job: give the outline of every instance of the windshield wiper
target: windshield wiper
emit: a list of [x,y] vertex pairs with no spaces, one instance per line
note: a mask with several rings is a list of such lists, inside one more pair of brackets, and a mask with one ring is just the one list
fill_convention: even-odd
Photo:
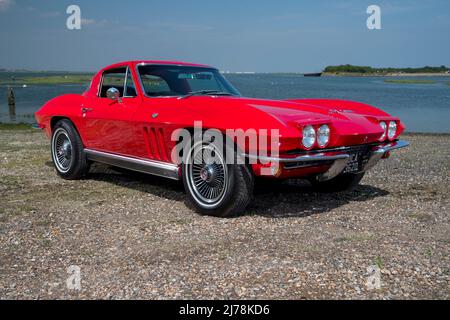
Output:
[[231,96],[233,94],[230,94],[230,93],[217,90],[200,90],[198,91],[194,91],[187,94],[183,96],[179,97],[179,99],[184,99],[192,96],[203,95],[227,95]]

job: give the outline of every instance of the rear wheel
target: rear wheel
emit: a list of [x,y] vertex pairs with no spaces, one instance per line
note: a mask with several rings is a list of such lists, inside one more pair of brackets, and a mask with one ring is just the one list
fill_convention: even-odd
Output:
[[[223,217],[230,217],[242,212],[246,208],[252,197],[254,181],[253,175],[249,167],[244,164],[227,164],[225,160],[226,158],[226,152],[233,152],[236,160],[236,155],[234,150],[223,150],[222,146],[217,145],[216,143],[193,139],[192,147],[184,157],[182,172],[183,183],[187,193],[189,203],[194,209],[202,214]],[[199,141],[195,145],[194,141]]]
[[78,179],[86,175],[89,170],[89,164],[85,155],[82,142],[77,131],[72,123],[68,119],[64,119],[57,122],[53,128],[51,143],[51,149],[52,159],[58,175],[65,179],[71,180],[74,179]]
[[365,173],[361,172],[362,173],[350,173],[342,174],[332,179],[325,181],[318,181],[312,178],[310,181],[314,189],[318,191],[325,192],[337,192],[342,191],[349,190],[357,186],[362,179]]

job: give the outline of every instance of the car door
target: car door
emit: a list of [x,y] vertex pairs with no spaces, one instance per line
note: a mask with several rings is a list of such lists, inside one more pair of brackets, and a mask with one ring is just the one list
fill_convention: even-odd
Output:
[[[141,99],[137,93],[130,68],[126,66],[104,71],[102,77],[97,96],[89,98],[85,104],[82,111],[85,124],[86,144],[89,149],[123,155],[128,155],[132,156],[136,147],[135,128],[133,121],[136,111],[142,103]],[[107,97],[107,91],[111,88],[116,88],[120,93],[119,99],[112,100]]]
[[181,101],[176,97],[162,97],[162,93],[166,93],[171,90],[166,79],[159,75],[139,74],[142,91],[146,96],[143,99],[144,106],[137,111],[136,118],[141,120],[137,127],[138,128],[137,136],[142,137],[140,141],[144,142],[143,148],[139,149],[140,157],[152,160],[164,162],[173,162],[171,153],[174,146],[175,142],[171,140],[171,135],[175,127],[173,121],[182,110],[178,107]]

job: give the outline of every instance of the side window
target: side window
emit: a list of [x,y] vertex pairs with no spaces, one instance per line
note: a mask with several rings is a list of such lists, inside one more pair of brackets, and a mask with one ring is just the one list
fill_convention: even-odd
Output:
[[122,96],[123,98],[124,89],[124,85],[126,74],[126,70],[128,70],[124,67],[125,68],[120,68],[106,71],[104,72],[102,80],[102,84],[100,92],[100,97],[102,98],[106,98],[107,96],[106,94],[107,90],[113,87],[119,90],[121,98]]
[[127,75],[125,85],[125,90],[124,97],[135,97],[137,96],[136,89],[132,76],[132,73],[130,69],[128,67],[127,71]]
[[167,82],[162,78],[158,76],[152,75],[142,75],[141,77],[143,86],[145,91],[148,96],[155,96],[170,95],[171,91],[171,90]]

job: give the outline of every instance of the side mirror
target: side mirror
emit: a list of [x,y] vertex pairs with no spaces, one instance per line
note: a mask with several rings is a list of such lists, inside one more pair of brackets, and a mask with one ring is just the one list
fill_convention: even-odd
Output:
[[120,91],[117,89],[113,87],[112,87],[108,89],[106,93],[107,98],[113,100],[120,100]]

